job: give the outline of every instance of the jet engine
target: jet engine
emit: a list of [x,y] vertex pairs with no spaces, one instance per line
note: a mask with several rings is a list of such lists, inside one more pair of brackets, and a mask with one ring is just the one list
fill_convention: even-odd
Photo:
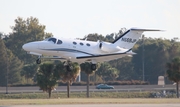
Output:
[[109,52],[107,53],[111,52],[115,52],[120,51],[120,47],[113,44],[112,43],[100,42],[99,45],[99,49],[100,49],[105,52]]

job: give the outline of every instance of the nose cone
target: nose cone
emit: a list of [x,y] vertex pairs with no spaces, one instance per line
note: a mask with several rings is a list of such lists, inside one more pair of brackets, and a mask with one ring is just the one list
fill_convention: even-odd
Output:
[[25,44],[21,47],[26,51],[30,51],[29,50],[31,47],[29,43]]
[[27,43],[22,46],[22,48],[26,51],[33,51],[33,50],[38,48],[38,44],[34,42],[30,42],[32,43]]

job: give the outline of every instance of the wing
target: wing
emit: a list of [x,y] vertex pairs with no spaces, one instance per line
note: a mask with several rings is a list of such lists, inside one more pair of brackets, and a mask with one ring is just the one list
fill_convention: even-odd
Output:
[[41,58],[45,59],[58,60],[67,60],[67,59],[62,57],[56,56],[41,56]]
[[121,58],[126,56],[129,55],[131,55],[126,52],[124,53],[119,53],[109,54],[97,55],[93,55],[89,56],[91,55],[85,56],[80,56],[75,58],[81,60],[86,61],[90,61],[101,62],[108,61]]

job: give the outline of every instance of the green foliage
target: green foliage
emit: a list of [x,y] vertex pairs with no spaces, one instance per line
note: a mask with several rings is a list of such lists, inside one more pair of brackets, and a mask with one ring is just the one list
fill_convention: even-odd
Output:
[[66,65],[65,67],[64,64],[61,62],[57,64],[56,68],[55,68],[58,73],[59,71],[59,75],[65,83],[66,81],[67,83],[67,96],[69,99],[70,95],[70,84],[72,84],[76,79],[80,73],[80,69],[81,70],[79,65],[77,64],[79,63],[73,63],[69,61],[70,62],[67,62],[69,66]]
[[134,70],[134,66],[131,60],[132,60],[132,57],[123,57],[123,58],[111,61],[109,63],[111,66],[119,70],[120,71],[119,76],[116,80],[121,80],[119,81],[124,80],[128,80],[135,79],[136,76],[137,78],[136,72]]
[[177,47],[180,47],[180,43],[176,42],[176,43],[171,42],[173,41],[168,40],[158,39],[146,38],[144,42],[144,50],[143,47],[142,40],[139,41],[136,47],[139,47],[135,49],[134,48],[134,52],[138,53],[132,57],[132,61],[134,68],[135,69],[133,69],[136,74],[135,75],[136,77],[131,78],[133,79],[137,79],[142,80],[142,65],[143,61],[142,57],[144,53],[144,68],[145,80],[150,82],[152,84],[157,84],[158,78],[158,76],[163,76],[165,75],[166,67],[165,69],[166,62],[170,61],[172,58],[178,55],[180,55],[180,48],[179,50],[176,46],[176,50],[173,52],[172,52],[175,43]]
[[47,37],[49,37],[53,35],[50,33],[46,33],[45,30],[45,26],[40,24],[38,19],[33,17],[27,18],[25,21],[23,18],[17,17],[19,18],[15,19],[15,26],[12,26],[12,33],[11,33],[5,38],[4,38],[6,46],[20,59],[25,62],[25,64],[35,61],[33,60],[35,59],[30,56],[32,55],[27,55],[25,51],[22,49],[22,45],[28,42],[42,40]]
[[113,79],[113,81],[117,78],[118,78],[120,71],[115,68],[112,67],[109,63],[105,62],[106,63],[101,63],[100,67],[99,68],[96,73],[97,75],[103,78],[103,80],[108,81],[112,81]]
[[89,75],[94,73],[96,71],[92,70],[91,69],[91,63],[87,62],[83,63],[79,66],[81,66],[81,70],[87,74]]
[[176,58],[175,58],[172,60],[173,61],[166,64],[167,69],[166,74],[167,72],[167,77],[172,81],[176,82],[180,82],[180,58],[178,57]]
[[64,66],[62,62],[59,62],[56,66],[56,68],[55,68],[58,73],[59,71],[59,75],[64,82],[66,82],[70,81],[71,84],[74,82],[80,73],[80,69],[81,70],[79,65],[77,64],[79,63],[71,63],[71,65],[73,69],[71,71],[67,71],[67,70]]
[[8,52],[8,83],[11,84],[17,83],[21,83],[21,77],[20,73],[23,66],[23,64],[21,60],[20,60],[15,56],[14,55],[10,50],[6,51]]
[[[91,92],[91,98],[155,98],[153,97],[151,92]],[[20,94],[10,94],[6,95],[4,94],[0,94],[0,99],[46,99],[48,98],[45,93],[22,93]],[[86,93],[82,92],[72,92],[71,94],[71,98],[84,98],[86,97]],[[67,98],[66,93],[63,92],[59,93],[54,92],[53,94],[52,92],[52,98]]]
[[176,84],[176,85],[177,98],[179,98],[179,90],[180,76],[180,57],[177,57],[173,59],[172,62],[167,63],[166,65],[167,69],[166,74],[167,72],[167,76],[170,80],[175,82]]
[[49,98],[51,97],[51,93],[53,89],[54,89],[58,82],[59,76],[56,70],[54,70],[54,64],[50,63],[44,63],[41,65],[40,66],[37,73],[37,84],[40,88],[42,90],[49,93]]
[[87,74],[87,99],[90,95],[89,94],[89,87],[90,79],[90,75],[94,73],[97,69],[98,67],[98,63],[97,66],[96,70],[92,70],[91,67],[92,63],[86,62],[84,63],[83,63],[79,66],[81,66],[81,70]]
[[6,52],[6,48],[2,39],[0,39],[0,51],[1,49],[0,54],[0,69],[1,67],[0,72],[1,72],[0,77],[0,86],[5,86],[6,84],[6,77],[7,63],[7,58],[6,54],[7,56]]
[[21,72],[21,76],[24,76],[27,81],[27,85],[29,83],[28,80],[30,79],[34,79],[34,77],[37,71],[38,66],[36,65],[38,64],[28,64],[24,65],[24,66]]
[[20,71],[22,68],[23,63],[15,56],[14,56],[10,50],[6,48],[2,39],[0,39],[0,65],[1,70],[0,81],[0,86],[4,86],[6,85],[7,77],[8,79],[8,83],[11,84],[17,83],[20,82],[21,78],[20,75]]
[[107,40],[103,37],[105,36],[99,35],[96,33],[94,34],[88,34],[88,36],[83,39],[87,38],[87,40],[92,41],[97,41],[98,40],[105,41]]

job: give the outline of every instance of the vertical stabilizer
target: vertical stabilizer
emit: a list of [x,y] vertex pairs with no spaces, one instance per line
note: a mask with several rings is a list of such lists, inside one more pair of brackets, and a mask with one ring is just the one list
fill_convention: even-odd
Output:
[[144,31],[160,31],[162,30],[150,29],[142,29],[132,28],[127,31],[122,35],[112,42],[114,44],[117,46],[118,46],[125,49],[132,49],[132,48],[139,39]]

